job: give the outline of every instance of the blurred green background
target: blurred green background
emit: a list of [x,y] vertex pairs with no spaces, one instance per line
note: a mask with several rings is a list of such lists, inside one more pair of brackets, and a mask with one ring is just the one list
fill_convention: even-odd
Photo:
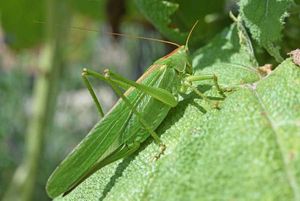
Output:
[[[171,51],[174,47],[169,45],[124,37],[114,37],[107,32],[127,33],[131,35],[162,39],[183,44],[188,32],[197,19],[201,20],[191,40],[191,48],[203,45],[231,22],[228,15],[229,11],[237,13],[236,1],[232,0],[197,1],[189,0],[173,0],[169,1],[182,6],[173,13],[168,13],[158,2],[163,2],[156,0],[149,1],[143,0],[39,0],[12,0],[0,2],[0,198],[4,200],[49,200],[45,191],[45,184],[52,171],[73,147],[86,135],[89,130],[99,119],[94,105],[80,77],[82,68],[87,67],[101,72],[107,67],[130,79],[136,80],[152,62]],[[92,80],[94,86],[106,112],[115,103],[116,97],[109,87],[100,82]],[[300,23],[292,19],[288,23],[292,24],[288,27],[290,35],[284,35],[298,41],[299,30],[291,30],[295,23]],[[153,6],[154,14],[147,12],[146,2],[151,2],[159,7]],[[153,20],[157,22],[155,27],[151,24]],[[285,46],[293,46],[294,42]],[[262,61],[265,54],[261,54]]]

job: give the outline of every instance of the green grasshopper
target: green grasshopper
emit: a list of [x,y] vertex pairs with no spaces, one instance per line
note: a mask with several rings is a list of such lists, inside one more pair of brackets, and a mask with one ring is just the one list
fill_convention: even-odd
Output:
[[[171,108],[175,107],[178,103],[178,98],[181,93],[186,93],[189,88],[204,99],[209,100],[196,87],[191,84],[195,81],[206,80],[213,80],[216,87],[220,94],[224,97],[223,92],[219,86],[215,75],[193,75],[193,71],[189,57],[187,45],[192,32],[197,23],[195,23],[188,36],[185,45],[180,46],[172,52],[156,61],[136,82],[129,80],[106,69],[104,75],[88,69],[83,69],[82,77],[95,103],[100,114],[103,118],[96,124],[88,134],[66,158],[61,163],[49,177],[46,188],[48,195],[52,198],[56,197],[62,194],[65,196],[96,171],[105,166],[115,161],[128,156],[138,150],[142,142],[151,136],[160,147],[160,153],[155,157],[158,158],[163,153],[166,147],[161,141],[155,130],[163,121]],[[110,85],[120,98],[114,106],[105,116],[101,106],[88,79],[88,75],[101,80]],[[121,90],[124,89],[127,91],[123,94]]]

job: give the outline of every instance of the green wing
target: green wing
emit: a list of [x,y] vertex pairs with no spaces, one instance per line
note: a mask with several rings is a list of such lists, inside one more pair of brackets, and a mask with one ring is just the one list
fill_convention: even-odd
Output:
[[98,123],[95,126],[83,140],[77,146],[68,156],[56,169],[53,173],[48,180],[46,188],[49,196],[53,198],[67,191],[87,172],[99,161],[103,159],[118,148],[121,144],[121,134],[126,126],[128,121],[133,113],[128,108],[123,106],[123,108],[119,107],[123,104],[118,104],[116,108],[110,114],[106,116]]
[[[101,164],[101,161],[107,158],[126,143],[130,143],[141,142],[146,139],[149,135],[143,128],[136,116],[133,114],[131,109],[127,107],[123,101],[119,100],[118,102],[102,120],[98,122],[85,138],[81,142],[66,158],[55,170],[48,180],[46,188],[49,196],[53,198],[58,196],[63,193],[68,192],[79,184],[93,172],[102,167],[96,164]],[[167,107],[159,101],[154,99],[135,89],[130,92],[127,97],[133,105],[135,105],[140,112],[144,111],[142,116],[152,125],[154,130],[158,126],[168,113],[170,107]],[[170,89],[173,85],[172,77],[168,76],[174,76],[174,71],[165,71],[163,74],[159,69],[155,69],[141,82],[149,86],[161,87],[170,91]],[[168,77],[171,79],[165,79]]]

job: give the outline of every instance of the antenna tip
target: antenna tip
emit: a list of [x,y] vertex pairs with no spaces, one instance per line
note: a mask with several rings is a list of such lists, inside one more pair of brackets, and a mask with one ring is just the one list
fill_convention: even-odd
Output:
[[196,21],[193,25],[188,35],[185,46],[187,47],[188,45],[188,43],[190,39],[192,33],[197,24],[198,24],[199,20],[196,20]]

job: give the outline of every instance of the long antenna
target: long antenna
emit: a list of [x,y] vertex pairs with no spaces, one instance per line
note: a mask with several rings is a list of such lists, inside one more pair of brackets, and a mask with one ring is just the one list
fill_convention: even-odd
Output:
[[[157,42],[166,43],[164,44],[169,44],[173,45],[177,47],[180,47],[180,45],[176,43],[170,41],[159,39],[145,37],[134,35],[120,33],[108,32],[104,32],[104,34],[120,36],[130,38],[132,38],[146,40]],[[99,33],[99,31],[94,29],[89,29],[81,27],[73,26],[69,27],[72,29],[84,31],[95,32]],[[44,23],[46,22],[39,21],[35,21],[35,23]],[[56,26],[62,26],[58,24],[57,24]]]
[[188,47],[188,43],[192,33],[197,24],[198,24],[199,20],[197,20],[192,27],[190,32],[189,33],[186,41],[185,46]]
[[133,38],[147,40],[151,41],[160,42],[173,45],[179,47],[180,47],[180,45],[176,43],[170,41],[158,39],[152,38],[144,37],[133,35],[124,34],[120,33],[108,32],[104,32],[107,34],[115,35],[117,36],[121,36],[131,38]]

